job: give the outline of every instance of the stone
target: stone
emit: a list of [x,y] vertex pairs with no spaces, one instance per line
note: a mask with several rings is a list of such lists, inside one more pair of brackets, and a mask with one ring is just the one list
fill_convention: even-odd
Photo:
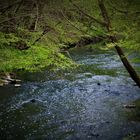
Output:
[[17,87],[21,87],[21,85],[20,84],[16,84],[13,86]]
[[35,99],[31,99],[30,102],[35,103],[37,101]]
[[97,85],[100,86],[102,84],[98,82]]

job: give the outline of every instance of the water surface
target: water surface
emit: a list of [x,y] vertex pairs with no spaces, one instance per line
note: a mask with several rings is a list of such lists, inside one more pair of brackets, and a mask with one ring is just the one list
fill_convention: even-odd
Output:
[[[70,51],[71,56],[77,63],[82,64],[81,67],[74,71],[70,72],[60,72],[52,73],[46,70],[45,72],[36,74],[24,74],[24,80],[22,87],[16,88],[9,86],[0,88],[0,139],[4,140],[9,139],[46,140],[88,140],[122,140],[123,137],[131,133],[138,133],[140,130],[140,123],[128,120],[126,114],[127,110],[122,106],[140,98],[140,90],[131,79],[114,51],[102,51],[79,48]],[[139,69],[140,64],[133,64]]]

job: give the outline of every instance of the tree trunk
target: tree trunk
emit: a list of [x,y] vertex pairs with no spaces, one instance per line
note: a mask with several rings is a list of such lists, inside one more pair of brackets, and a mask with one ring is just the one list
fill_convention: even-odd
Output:
[[110,18],[109,18],[107,10],[104,4],[103,0],[98,0],[99,5],[103,19],[105,20],[103,21],[107,24],[105,24],[108,31],[110,32],[112,28]]
[[[122,49],[117,45],[115,45],[115,48],[120,58],[126,69],[130,75],[131,77],[135,82],[138,86],[140,89],[140,78],[136,71],[135,70],[126,57]],[[104,0],[98,0],[99,5],[101,12],[103,18],[106,23],[106,29],[109,31],[107,32],[111,32],[112,28],[110,18],[109,18],[107,10],[104,4]],[[112,43],[116,42],[117,40],[115,35],[111,36],[108,38],[110,39]]]
[[119,55],[122,62],[129,73],[132,79],[136,82],[140,89],[140,78],[133,67],[132,66],[127,59],[124,54],[122,50],[119,46],[116,45],[115,48],[117,51],[118,55]]

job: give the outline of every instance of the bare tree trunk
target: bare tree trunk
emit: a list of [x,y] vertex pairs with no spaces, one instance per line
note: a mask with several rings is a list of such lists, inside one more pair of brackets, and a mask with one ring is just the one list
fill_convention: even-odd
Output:
[[[36,10],[36,14],[34,20],[29,29],[31,31],[36,31],[37,29],[39,17],[39,4],[37,0],[35,1],[36,2],[32,4],[35,5]],[[33,7],[34,7],[34,6],[33,5]]]
[[[120,57],[120,58],[126,69],[130,75],[133,80],[135,81],[139,88],[140,88],[140,78],[136,71],[135,70],[126,57],[122,49],[117,45],[115,45],[115,48],[117,52]],[[106,27],[109,33],[110,31],[111,33],[112,28],[110,18],[109,18],[107,10],[104,4],[104,0],[98,0],[99,5],[101,12],[103,18],[106,23]],[[115,35],[111,36],[110,35],[110,39],[112,43],[116,42],[117,40]]]
[[34,31],[36,31],[38,23],[39,15],[39,8],[37,0],[36,3],[36,19],[35,24]]
[[105,23],[106,23],[106,27],[109,32],[110,32],[112,28],[109,16],[108,17],[108,13],[106,8],[103,2],[105,0],[98,0],[99,5],[101,12],[103,18]]

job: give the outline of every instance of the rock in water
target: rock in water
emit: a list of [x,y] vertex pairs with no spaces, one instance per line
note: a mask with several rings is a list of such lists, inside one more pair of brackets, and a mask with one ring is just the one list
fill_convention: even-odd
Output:
[[35,103],[37,101],[35,99],[31,99],[30,102]]
[[17,87],[21,87],[21,85],[20,84],[16,84],[13,86]]
[[102,84],[98,82],[97,85],[100,86]]

